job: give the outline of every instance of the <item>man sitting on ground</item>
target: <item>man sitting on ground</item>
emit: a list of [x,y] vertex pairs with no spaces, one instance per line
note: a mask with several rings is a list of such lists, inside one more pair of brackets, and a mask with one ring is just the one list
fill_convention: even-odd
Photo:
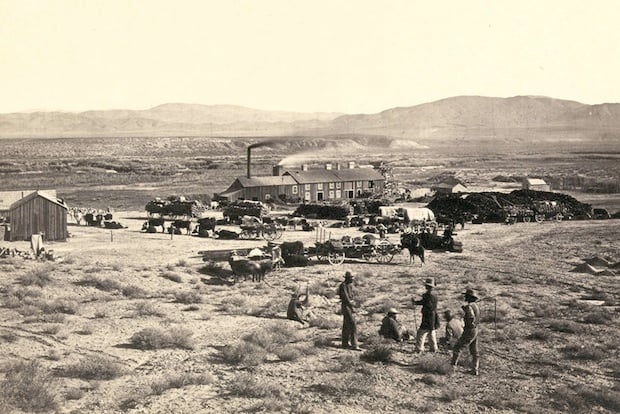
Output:
[[390,308],[387,313],[387,315],[383,318],[381,327],[378,333],[383,337],[387,339],[393,339],[399,342],[410,339],[410,334],[401,324],[397,319],[397,315],[399,312],[394,308]]

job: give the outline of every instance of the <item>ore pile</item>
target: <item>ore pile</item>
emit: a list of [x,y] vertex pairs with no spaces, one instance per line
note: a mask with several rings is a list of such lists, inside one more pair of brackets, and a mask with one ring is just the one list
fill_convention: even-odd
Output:
[[471,193],[464,197],[453,194],[436,196],[427,206],[439,217],[459,222],[461,218],[470,219],[475,216],[485,222],[503,222],[506,217],[504,208],[512,205],[532,209],[535,201],[555,201],[562,205],[569,217],[578,218],[587,218],[591,211],[591,205],[580,202],[568,195],[559,193],[529,190],[516,190],[508,194],[493,192]]

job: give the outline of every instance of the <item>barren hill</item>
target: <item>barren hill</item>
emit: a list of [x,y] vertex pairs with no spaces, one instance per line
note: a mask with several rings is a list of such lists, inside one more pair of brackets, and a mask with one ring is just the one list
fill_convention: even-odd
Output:
[[474,96],[461,96],[415,106],[390,109],[376,114],[364,115],[344,115],[334,120],[331,124],[332,132],[347,132],[380,133],[391,136],[422,140],[427,139],[438,140],[455,138],[476,139],[512,139],[516,140],[545,138],[550,139],[591,139],[610,137],[610,133],[620,125],[620,104],[587,105],[576,102],[536,96],[520,96],[508,98],[497,98]]
[[374,114],[343,115],[334,113],[304,113],[260,110],[230,105],[206,105],[171,103],[144,110],[112,110],[75,113],[61,112],[45,112],[0,114],[0,137],[175,136],[266,136],[386,136],[402,140],[440,142],[452,142],[456,139],[469,141],[484,140],[512,142],[563,141],[616,141],[620,139],[620,104],[611,103],[588,105],[577,102],[537,96],[519,96],[508,98],[499,98],[475,96],[460,96],[414,106],[393,108]]

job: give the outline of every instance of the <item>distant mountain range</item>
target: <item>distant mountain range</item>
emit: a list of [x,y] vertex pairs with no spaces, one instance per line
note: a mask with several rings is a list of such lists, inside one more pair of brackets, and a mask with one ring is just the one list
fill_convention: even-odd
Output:
[[307,113],[268,111],[227,105],[166,104],[145,110],[106,110],[75,113],[65,112],[41,112],[0,114],[0,138],[43,137],[170,136],[218,136],[222,137],[245,136],[334,136],[358,134],[368,136],[379,135],[398,139],[400,143],[410,141],[499,140],[523,141],[534,140],[620,140],[620,104],[612,103],[589,105],[577,102],[536,96],[520,96],[508,98],[498,98],[474,96],[460,96],[414,106],[393,108],[376,114],[347,115],[335,113]]

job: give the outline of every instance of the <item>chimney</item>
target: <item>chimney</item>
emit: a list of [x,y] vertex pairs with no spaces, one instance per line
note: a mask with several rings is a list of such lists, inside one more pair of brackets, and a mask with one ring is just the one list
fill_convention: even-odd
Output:
[[273,176],[279,176],[283,174],[284,168],[282,165],[274,165],[273,168]]
[[355,161],[349,161],[348,164],[348,168],[350,169],[354,169],[355,167]]
[[308,171],[308,164],[302,164],[301,166],[301,170],[304,171]]
[[325,164],[325,169],[328,170],[332,170],[332,164],[329,162]]
[[248,146],[247,151],[247,177],[248,179],[251,178],[251,146]]
[[336,163],[336,170],[341,170],[342,168],[341,163],[337,162],[339,163]]

